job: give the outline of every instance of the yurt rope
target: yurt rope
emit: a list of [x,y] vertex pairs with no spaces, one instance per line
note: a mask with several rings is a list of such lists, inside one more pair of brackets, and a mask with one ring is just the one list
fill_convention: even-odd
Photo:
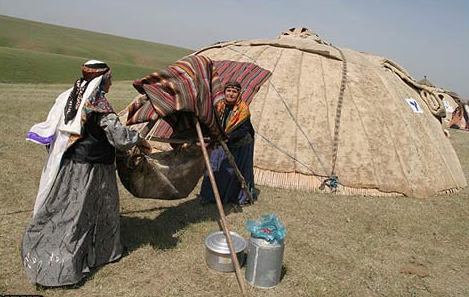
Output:
[[[286,101],[277,89],[273,83],[269,79],[269,84],[281,100],[287,111],[289,115],[295,124],[307,141],[311,149],[315,155],[318,161],[324,172],[327,172],[323,163],[319,155],[315,149],[312,143],[303,129],[296,119],[288,105]],[[321,177],[330,177],[323,174],[318,174],[316,173],[303,163],[301,163],[295,158],[281,149],[270,141],[267,142],[275,147],[278,150],[282,152],[305,167],[309,168],[313,175]],[[244,53],[238,51],[229,47],[227,48],[235,52],[244,56],[252,61],[257,64],[257,61],[253,58]],[[262,136],[263,140],[267,140],[267,137]]]
[[[329,176],[318,174],[314,172],[311,168],[286,152],[274,144],[264,136],[258,133],[263,139],[280,151],[295,161],[309,169],[313,175],[326,178],[323,183],[323,185],[328,186],[331,190],[336,191],[338,186],[340,183],[335,171],[337,161],[341,116],[343,101],[347,80],[347,62],[344,54],[342,50],[334,46],[331,46],[339,52],[343,63],[342,66],[342,71],[341,82],[336,112],[333,143],[332,146],[332,155],[331,172]],[[310,147],[316,156],[324,172],[327,172],[323,163],[319,155],[314,148],[313,145],[296,119],[288,105],[273,83],[269,80],[270,85],[280,98],[286,109],[289,115],[308,142]],[[231,47],[226,47],[229,49],[248,58],[255,63],[258,63],[255,59],[246,54],[236,50]]]
[[256,132],[256,135],[260,136],[262,139],[268,143],[273,147],[282,153],[296,162],[303,166],[311,172],[311,174],[312,174],[319,177],[328,178],[329,176],[319,174],[315,173],[313,169],[303,162],[299,160],[280,147],[276,145],[266,137],[258,132]]
[[382,61],[382,65],[393,72],[397,75],[408,84],[418,90],[421,98],[429,108],[432,114],[438,118],[444,118],[446,115],[446,111],[442,100],[438,98],[437,93],[437,89],[419,83],[414,80],[408,73],[395,63],[390,60],[386,59]]
[[339,184],[337,176],[335,171],[336,167],[338,151],[339,137],[340,126],[342,109],[344,96],[347,80],[347,62],[342,50],[332,45],[340,54],[342,59],[342,74],[338,100],[337,104],[335,121],[334,134],[332,153],[332,167],[330,176],[330,180],[326,180],[324,183],[334,190],[337,189],[337,185]]

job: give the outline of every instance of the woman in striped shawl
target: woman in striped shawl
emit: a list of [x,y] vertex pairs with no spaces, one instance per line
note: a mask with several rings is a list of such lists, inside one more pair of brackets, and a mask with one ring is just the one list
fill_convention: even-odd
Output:
[[150,145],[135,132],[122,125],[105,96],[111,85],[111,70],[105,63],[91,59],[82,66],[82,76],[73,86],[58,97],[45,122],[34,125],[28,133],[26,139],[48,147],[48,156],[42,174],[34,208],[32,220],[26,229],[22,244],[22,260],[27,275],[31,282],[44,286],[59,286],[77,284],[91,268],[119,259],[123,253],[120,237],[119,199],[115,171],[115,150],[126,150],[136,145],[148,152]]
[[[254,153],[254,130],[250,120],[250,114],[248,104],[241,99],[241,85],[237,82],[230,82],[225,85],[224,92],[225,98],[216,103],[215,109],[221,124],[228,138],[227,145],[234,158],[236,163],[246,182],[248,188],[254,198],[253,151]],[[240,205],[248,203],[248,199],[246,193],[241,189],[241,185],[222,148],[218,147],[211,152],[210,161],[216,180],[223,203],[231,202]],[[214,196],[207,173],[205,173],[200,193],[201,203],[204,204],[214,202]]]

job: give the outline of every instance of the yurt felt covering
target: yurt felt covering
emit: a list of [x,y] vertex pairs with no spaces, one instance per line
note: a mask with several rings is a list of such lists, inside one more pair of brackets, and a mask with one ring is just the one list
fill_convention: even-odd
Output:
[[228,60],[254,63],[271,72],[271,76],[254,97],[250,105],[251,117],[256,133],[254,160],[256,183],[286,188],[310,190],[322,189],[331,176],[337,176],[338,187],[332,189],[339,193],[377,195],[400,195],[424,197],[442,192],[453,192],[467,185],[457,155],[443,132],[440,120],[445,117],[444,106],[435,89],[418,83],[400,66],[385,58],[348,49],[341,49],[331,45],[309,30],[302,28],[285,31],[277,39],[237,41],[216,44],[200,50],[194,54],[206,56],[214,60]]

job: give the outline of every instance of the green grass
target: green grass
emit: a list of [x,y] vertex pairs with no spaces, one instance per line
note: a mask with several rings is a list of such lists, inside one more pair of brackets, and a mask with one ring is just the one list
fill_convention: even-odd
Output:
[[68,82],[76,76],[70,69],[79,70],[79,66],[88,59],[98,59],[109,63],[116,72],[116,79],[133,80],[154,70],[162,68],[191,52],[191,50],[163,44],[154,43],[87,31],[46,24],[4,16],[0,16],[0,63],[1,67],[0,82],[41,82],[52,83]]
[[[0,48],[0,63],[2,66],[2,71],[0,71],[0,82],[15,83],[19,82],[28,83],[71,83],[81,76],[80,68],[84,61],[82,58],[33,51],[20,49]],[[112,68],[114,80],[124,80],[132,78],[136,79],[154,71],[154,68],[132,65],[117,63],[109,63]]]
[[[245,221],[269,212],[275,212],[287,226],[287,232],[284,262],[286,272],[278,287],[267,290],[249,287],[249,296],[429,296],[469,296],[469,188],[454,194],[415,199],[404,197],[377,197],[343,196],[259,187],[261,192],[257,203],[238,212],[226,208],[231,228],[247,238],[248,234],[244,227]],[[0,294],[39,294],[50,296],[239,296],[235,275],[211,271],[205,264],[203,240],[209,233],[218,229],[216,207],[201,207],[195,198],[196,190],[186,199],[174,201],[135,199],[120,186],[122,242],[129,247],[130,253],[119,262],[107,265],[93,272],[83,285],[75,289],[58,289],[38,291],[27,280],[22,267],[19,250],[24,229],[29,221],[46,152],[42,147],[25,141],[24,136],[31,125],[44,119],[55,97],[71,85],[15,84],[0,84],[0,243]],[[469,133],[451,130],[451,139],[460,158],[465,174],[469,177]],[[129,82],[118,82],[113,85],[110,96],[116,110],[122,109],[136,93]]]

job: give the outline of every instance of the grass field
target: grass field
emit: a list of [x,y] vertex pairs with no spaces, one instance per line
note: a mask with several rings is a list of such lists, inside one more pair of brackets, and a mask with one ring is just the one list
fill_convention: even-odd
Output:
[[[4,70],[0,72],[0,82],[7,83],[50,83],[74,81],[81,75],[80,70],[80,65],[84,63],[87,59],[79,57],[73,57],[56,54],[46,53],[21,49],[4,48],[0,47],[0,64]],[[114,80],[122,80],[130,77],[139,78],[160,68],[155,68],[138,66],[118,63],[108,63],[112,68]],[[76,68],[76,72],[69,71]]]
[[[276,213],[286,225],[288,231],[284,260],[285,276],[276,288],[265,290],[249,287],[249,296],[442,296],[469,296],[469,188],[449,196],[437,196],[424,199],[342,196],[282,190],[260,186],[260,201],[239,213],[227,208],[229,223],[233,229],[247,238],[248,234],[244,227],[245,221],[270,212]],[[217,212],[214,206],[202,207],[195,199],[196,190],[186,199],[175,201],[144,200],[134,198],[120,186],[122,239],[130,253],[120,261],[95,270],[83,284],[73,289],[38,290],[26,280],[19,253],[22,234],[29,221],[45,153],[43,148],[25,141],[24,136],[31,125],[44,119],[55,97],[70,85],[0,84],[0,227],[0,294],[37,294],[51,296],[240,296],[234,273],[218,273],[208,269],[204,261],[204,237],[217,229]],[[460,157],[466,176],[469,176],[469,134],[451,130],[451,139]],[[110,97],[116,110],[122,109],[136,93],[128,82],[115,82]]]
[[78,69],[81,64],[87,60],[92,59],[102,60],[110,64],[117,74],[116,79],[120,80],[137,78],[168,65],[178,59],[192,52],[191,50],[168,45],[155,43],[64,27],[9,17],[0,15],[0,63],[1,67],[0,82],[13,83],[21,82],[26,83],[67,83],[78,75],[69,71],[69,69]]

